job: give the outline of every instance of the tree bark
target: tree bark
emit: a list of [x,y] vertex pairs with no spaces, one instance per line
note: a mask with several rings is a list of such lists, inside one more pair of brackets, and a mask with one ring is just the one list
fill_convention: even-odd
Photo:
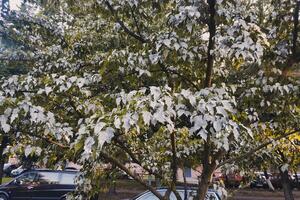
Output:
[[299,16],[300,2],[299,0],[295,0],[296,4],[294,11],[293,18],[294,27],[292,35],[292,56],[295,58],[297,55],[297,48],[298,32]]
[[264,170],[264,175],[266,179],[267,184],[270,190],[275,191],[275,190],[270,180],[269,174],[268,174],[266,170]]
[[[216,6],[216,0],[207,0],[208,5],[209,9],[208,8],[209,16],[208,23],[209,39],[207,51],[207,62],[206,75],[204,85],[204,87],[211,87],[212,83],[212,75],[214,63],[214,56],[212,52],[211,52],[214,48],[215,43],[216,27],[215,17],[216,11],[215,4]],[[200,181],[198,187],[198,200],[205,200],[206,194],[208,190],[208,188],[211,182],[212,176],[213,173],[216,168],[216,164],[215,162],[211,163],[211,144],[210,137],[209,132],[205,144],[204,148],[203,163],[203,167]]]
[[205,200],[206,195],[212,180],[212,175],[216,168],[216,164],[215,163],[204,166],[203,164],[203,170],[201,176],[201,177],[198,188],[198,200]]
[[293,196],[291,183],[287,169],[286,171],[281,171],[283,170],[279,169],[281,178],[282,186],[283,187],[285,200],[294,200],[294,196]]
[[209,19],[208,23],[209,35],[209,40],[207,52],[207,65],[205,83],[205,87],[211,87],[212,81],[212,76],[214,61],[214,57],[212,52],[211,51],[213,50],[215,42],[214,37],[216,33],[216,27],[215,18],[216,10],[215,8],[216,0],[207,0],[207,2],[209,6]]
[[177,200],[181,200],[181,197],[178,192],[176,192],[177,175],[178,166],[177,159],[176,140],[175,136],[175,132],[171,133],[171,140],[172,156],[172,162],[171,166],[172,170],[172,178],[171,189],[174,193],[176,197]]
[[187,183],[185,171],[184,169],[185,167],[186,166],[182,165],[183,174],[184,188],[184,200],[188,200],[187,193]]
[[4,150],[7,146],[8,142],[8,137],[4,135],[2,138],[0,149],[0,184],[2,184],[2,179],[4,174],[2,173],[4,173],[3,170],[5,159],[5,157],[3,155]]

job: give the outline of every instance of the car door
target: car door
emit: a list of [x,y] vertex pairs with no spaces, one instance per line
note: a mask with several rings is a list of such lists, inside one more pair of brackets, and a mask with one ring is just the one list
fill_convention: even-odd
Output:
[[32,200],[56,200],[60,198],[60,197],[57,190],[59,186],[59,174],[58,172],[44,171],[39,171],[37,175],[37,185],[34,189],[32,193]]
[[66,194],[74,191],[75,189],[75,180],[77,173],[69,172],[62,172],[60,173],[59,174],[59,184],[57,189],[57,193],[56,194],[60,196],[60,197],[66,195]]
[[31,200],[32,190],[34,188],[35,184],[36,173],[34,172],[29,172],[20,176],[13,181],[10,185],[10,200],[22,200],[26,199],[27,200]]

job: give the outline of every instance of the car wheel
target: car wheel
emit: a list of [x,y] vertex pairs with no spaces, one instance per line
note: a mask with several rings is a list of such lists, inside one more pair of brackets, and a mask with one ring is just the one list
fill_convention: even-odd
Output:
[[8,199],[5,195],[1,195],[0,193],[0,200],[8,200]]

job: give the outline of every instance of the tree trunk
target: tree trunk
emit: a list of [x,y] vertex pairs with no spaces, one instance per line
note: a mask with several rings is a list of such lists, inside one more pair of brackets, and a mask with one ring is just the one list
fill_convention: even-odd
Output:
[[184,200],[187,200],[188,199],[187,194],[187,183],[186,176],[185,172],[184,165],[182,165],[183,174],[184,188]]
[[177,158],[176,140],[176,136],[174,131],[171,135],[171,140],[172,156],[172,160],[171,164],[172,172],[172,178],[171,189],[174,193],[174,196],[175,194],[177,200],[182,200],[180,195],[179,194],[176,190],[177,176],[178,165]]
[[279,169],[280,171],[281,180],[284,192],[285,200],[294,200],[293,194],[292,191],[291,182],[289,177],[288,172],[287,170],[283,172],[281,169]]
[[203,170],[201,176],[200,182],[198,188],[198,200],[205,200],[205,199],[207,192],[212,180],[212,176],[214,171],[216,167],[216,165],[214,162],[213,164],[203,165]]
[[267,184],[270,190],[275,191],[275,190],[270,180],[270,178],[266,170],[264,170],[264,175],[266,179]]
[[206,194],[208,190],[209,186],[210,183],[209,178],[207,175],[203,176],[201,174],[201,179],[198,189],[198,196],[199,198],[197,199],[201,200],[205,200]]
[[3,156],[3,152],[6,147],[7,147],[8,141],[8,137],[4,135],[2,138],[0,149],[0,184],[2,184],[2,179],[4,174],[3,169],[5,161],[5,157]]

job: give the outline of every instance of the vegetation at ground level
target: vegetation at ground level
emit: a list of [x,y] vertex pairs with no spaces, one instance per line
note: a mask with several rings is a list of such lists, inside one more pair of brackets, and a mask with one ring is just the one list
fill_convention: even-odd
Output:
[[13,178],[5,177],[3,178],[2,179],[2,183],[6,183],[11,181],[12,179]]

